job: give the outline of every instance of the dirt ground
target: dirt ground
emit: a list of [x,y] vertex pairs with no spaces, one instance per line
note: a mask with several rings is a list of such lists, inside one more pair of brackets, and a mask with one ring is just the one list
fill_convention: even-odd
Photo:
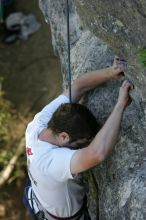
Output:
[[[41,24],[39,31],[30,36],[27,40],[17,40],[14,44],[6,45],[1,42],[5,31],[0,30],[0,77],[4,77],[3,87],[7,99],[11,101],[15,115],[11,123],[11,133],[12,139],[15,139],[17,144],[24,132],[27,122],[32,118],[34,114],[42,108],[46,104],[61,92],[61,84],[62,80],[60,70],[60,65],[58,59],[53,54],[53,50],[51,44],[51,35],[49,27],[45,22],[38,5],[38,1],[34,0],[16,0],[13,10],[22,12],[25,14],[33,13]],[[0,191],[0,206],[5,208],[3,215],[0,216],[0,220],[28,220],[30,219],[22,204],[22,195],[23,187],[26,181],[25,170],[22,175],[13,182],[4,186]],[[19,159],[24,161],[24,155]]]

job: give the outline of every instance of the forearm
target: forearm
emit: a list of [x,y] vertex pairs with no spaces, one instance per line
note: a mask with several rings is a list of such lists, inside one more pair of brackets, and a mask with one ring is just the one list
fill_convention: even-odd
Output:
[[117,103],[114,109],[111,114],[102,128],[96,136],[91,144],[91,146],[95,152],[98,158],[100,154],[101,160],[103,160],[109,155],[113,148],[116,142],[119,132],[120,125],[124,109],[125,108],[121,105]]
[[[118,57],[115,57],[114,60],[113,64],[111,67],[99,70],[91,71],[81,76],[74,81],[71,87],[72,101],[75,102],[79,100],[83,94],[91,89],[93,89],[97,86],[104,82],[113,78],[118,79],[122,79],[124,75],[124,72],[127,68],[127,64],[122,62]],[[68,90],[63,93],[63,94],[68,97],[69,97],[69,92]]]
[[[75,102],[79,100],[84,93],[90,90],[95,88],[97,86],[104,82],[108,81],[108,80],[112,79],[113,75],[112,74],[112,68],[110,67],[105,69],[92,71],[85,74],[81,76],[74,81],[72,85],[72,98],[73,102]],[[66,93],[65,95],[67,95],[67,90]]]
[[101,70],[97,70],[89,72],[83,75],[76,80],[75,81],[76,84],[77,82],[81,89],[83,89],[85,91],[89,91],[87,90],[92,89],[104,82],[105,82],[110,79],[112,78],[112,68],[108,67],[110,68],[103,69]]

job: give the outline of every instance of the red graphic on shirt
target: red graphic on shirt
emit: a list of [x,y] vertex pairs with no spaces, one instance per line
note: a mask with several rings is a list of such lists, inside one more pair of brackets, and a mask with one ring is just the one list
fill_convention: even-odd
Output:
[[30,147],[26,147],[26,154],[29,155],[33,155],[32,150],[32,148]]

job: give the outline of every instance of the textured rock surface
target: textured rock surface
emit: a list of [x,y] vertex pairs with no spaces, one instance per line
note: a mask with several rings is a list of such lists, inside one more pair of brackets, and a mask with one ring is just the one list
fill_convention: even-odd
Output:
[[[74,0],[70,6],[71,20],[71,56],[73,79],[87,71],[111,65],[115,53],[122,56],[126,57],[129,63],[128,71],[126,77],[134,83],[136,89],[132,93],[133,102],[127,109],[124,115],[119,140],[111,156],[101,165],[93,169],[86,177],[89,182],[89,205],[93,220],[146,220],[146,166],[144,149],[146,144],[146,91],[145,87],[146,83],[145,70],[138,61],[137,56],[138,48],[145,46],[146,32],[146,5],[145,1],[132,0],[122,1],[80,0]],[[40,6],[44,14],[46,21],[51,25],[53,44],[55,53],[60,57],[64,79],[64,86],[67,85],[67,80],[66,49],[67,45],[66,40],[66,13],[65,0],[57,0],[53,1],[49,0],[40,0]],[[99,121],[103,124],[110,113],[116,101],[116,99],[121,82],[112,81],[103,85],[86,95],[85,102]]]

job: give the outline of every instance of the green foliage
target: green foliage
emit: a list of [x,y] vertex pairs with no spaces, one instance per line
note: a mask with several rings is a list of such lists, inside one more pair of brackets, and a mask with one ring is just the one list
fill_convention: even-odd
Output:
[[[17,141],[16,143],[16,147],[11,148],[11,146],[14,141],[11,136],[9,127],[13,114],[12,116],[11,103],[7,100],[6,100],[4,96],[4,92],[2,90],[2,78],[0,78],[0,172],[7,166],[10,161],[10,159],[14,156],[16,149],[17,145]],[[10,183],[14,181],[18,178],[24,177],[25,173],[24,172],[26,166],[26,162],[24,158],[24,155],[22,155],[15,165],[15,168],[12,173],[8,181],[8,183]]]
[[6,141],[8,141],[8,136],[9,138],[8,131],[8,124],[11,117],[10,108],[10,102],[8,100],[4,99],[4,92],[2,90],[2,80],[0,77],[0,144]]
[[9,151],[4,148],[2,150],[1,148],[0,155],[0,172],[6,165],[7,167],[7,165],[9,161],[13,155],[13,153]]
[[21,156],[15,165],[15,169],[14,169],[12,174],[8,181],[8,184],[10,184],[14,181],[18,179],[23,178],[25,177],[27,172],[26,167],[26,159],[25,155],[21,155]]
[[146,48],[142,48],[138,50],[138,57],[141,64],[144,64],[142,65],[146,67]]
[[12,152],[6,151],[8,150],[4,147],[8,144],[9,140],[9,132],[8,125],[11,118],[10,107],[10,102],[5,99],[4,96],[4,92],[2,90],[2,78],[0,78],[0,170],[7,164],[12,155]]

